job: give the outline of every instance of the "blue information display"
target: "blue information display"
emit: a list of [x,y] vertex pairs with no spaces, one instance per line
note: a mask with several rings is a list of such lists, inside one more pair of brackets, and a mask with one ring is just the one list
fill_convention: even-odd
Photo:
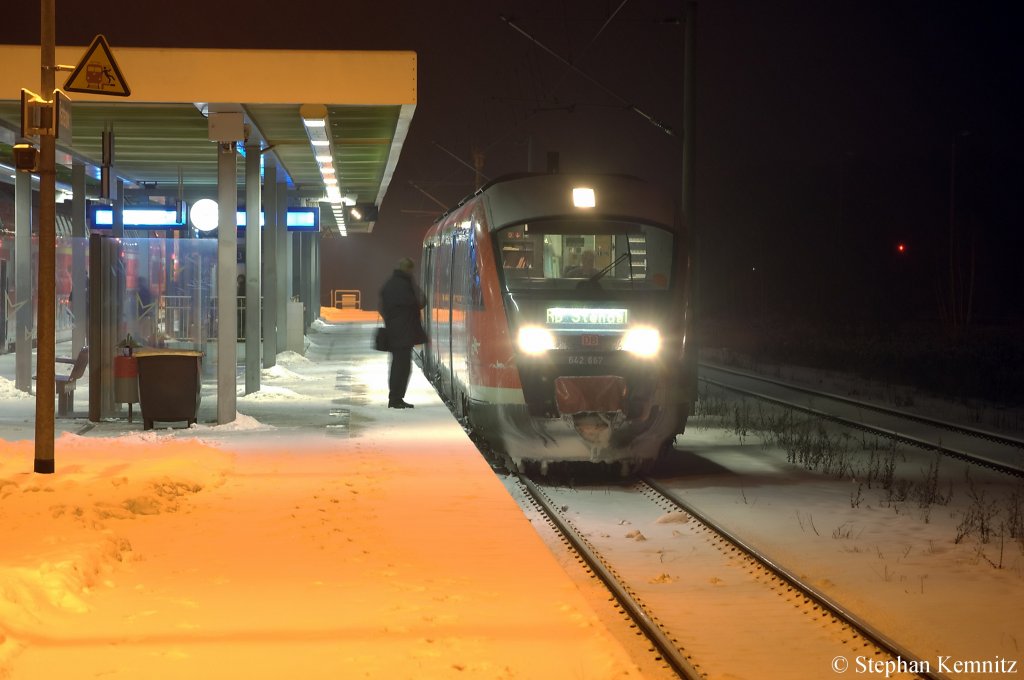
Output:
[[[182,210],[180,221],[174,208],[127,208],[123,210],[124,229],[148,230],[182,229],[187,228],[187,210]],[[287,231],[318,232],[320,227],[319,207],[293,207],[287,210],[286,221]],[[96,204],[90,207],[90,228],[98,230],[107,230],[113,227],[113,209],[109,206]],[[240,209],[237,213],[237,224],[239,229],[245,231],[246,212]],[[261,228],[264,224],[264,214],[261,210],[260,217]]]

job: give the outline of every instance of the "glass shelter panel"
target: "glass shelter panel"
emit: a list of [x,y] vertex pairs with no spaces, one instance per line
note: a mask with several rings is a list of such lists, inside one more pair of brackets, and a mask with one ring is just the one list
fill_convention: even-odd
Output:
[[[34,375],[36,370],[35,348],[36,344],[38,300],[38,238],[33,234],[28,255],[28,286],[19,291],[15,239],[14,233],[1,233],[0,238],[0,391],[13,390],[17,379],[16,355],[19,333],[31,353],[30,372]],[[60,357],[63,351],[69,352],[72,332],[78,322],[84,331],[88,319],[76,319],[72,309],[73,286],[72,282],[73,256],[76,247],[87,247],[86,239],[74,239],[67,237],[56,237],[55,252],[55,329],[56,355]],[[27,385],[26,389],[35,389]],[[87,291],[80,294],[87,296]]]
[[[90,261],[90,239],[58,237],[56,249],[56,293],[55,353],[58,358],[72,356],[72,337],[77,333],[90,345],[90,331],[99,331],[102,348],[115,348],[129,339],[138,346],[202,350],[204,382],[213,381],[216,371],[217,309],[216,283],[217,243],[215,239],[166,239],[125,237],[121,238],[100,238],[99,259]],[[23,333],[36,340],[37,244],[33,238],[31,258],[31,286],[27,296],[16,289],[14,235],[2,234],[0,242],[0,389],[13,389],[16,378],[16,338],[19,312],[27,317],[22,320]],[[85,264],[84,290],[79,291],[73,279],[75,257]],[[99,357],[96,348],[90,348],[90,363],[95,361],[107,367],[113,358],[114,349]],[[88,371],[78,383],[83,395],[87,393]],[[96,288],[103,303],[98,310],[92,299]],[[83,295],[85,305],[74,305],[78,295]],[[236,310],[239,302],[233,295],[229,302]],[[84,308],[84,314],[75,315],[76,306]],[[34,347],[31,372],[35,373]]]
[[[123,238],[95,237],[90,250],[93,258],[90,286],[92,290],[91,331],[94,338],[98,332],[100,341],[90,348],[90,362],[97,361],[102,375],[111,376],[112,356],[124,353],[123,346],[130,344],[135,348],[147,347],[198,351],[202,353],[201,368],[202,383],[210,388],[217,374],[217,304],[216,292],[217,242],[213,239],[167,239],[127,236]],[[111,383],[105,379],[101,387],[100,407],[102,418],[121,408],[110,389]],[[103,304],[97,309],[96,298],[103,299]],[[232,295],[229,302],[234,306],[236,298]]]
[[[186,239],[126,238],[110,241],[121,246],[113,255],[120,286],[116,289],[123,296],[120,303],[119,334],[123,338],[130,333],[135,341],[144,346],[199,350],[205,352],[209,342],[217,338],[216,266],[217,262],[216,241],[209,239]],[[233,297],[230,304],[237,304]]]

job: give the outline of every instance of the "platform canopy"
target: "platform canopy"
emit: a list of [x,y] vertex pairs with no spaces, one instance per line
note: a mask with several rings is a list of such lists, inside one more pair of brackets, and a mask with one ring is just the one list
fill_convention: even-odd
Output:
[[[103,130],[114,131],[114,171],[125,183],[126,204],[162,196],[173,199],[182,192],[187,203],[204,197],[217,198],[217,144],[210,140],[208,116],[212,113],[242,113],[251,144],[259,142],[265,159],[272,156],[294,195],[328,208],[328,191],[317,155],[331,154],[340,193],[348,201],[379,206],[387,191],[418,99],[416,53],[405,51],[334,51],[135,48],[112,46],[118,76],[131,88],[129,97],[71,92],[72,139],[58,138],[58,186],[70,188],[70,166],[74,157],[87,165],[89,197],[98,196]],[[37,92],[40,80],[40,47],[0,44],[0,180],[13,181],[11,146],[21,139],[21,88]],[[57,47],[57,64],[74,67],[83,61],[89,46]],[[328,147],[313,147],[316,130],[305,123],[303,116],[323,117]],[[339,231],[331,209],[322,209],[321,227],[326,231]],[[349,234],[373,230],[373,221],[350,221],[345,226]],[[58,71],[55,82],[61,88],[74,71]],[[244,163],[239,163],[239,186],[244,182]]]

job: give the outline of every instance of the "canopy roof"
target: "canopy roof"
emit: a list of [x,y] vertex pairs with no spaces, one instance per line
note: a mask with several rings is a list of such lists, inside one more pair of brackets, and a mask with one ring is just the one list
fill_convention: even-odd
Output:
[[[127,98],[79,92],[67,93],[72,102],[72,140],[58,138],[58,183],[69,184],[72,157],[88,164],[89,197],[98,195],[103,130],[112,129],[115,141],[114,164],[116,175],[125,181],[126,202],[139,203],[152,196],[176,197],[181,190],[187,202],[217,195],[217,145],[209,139],[209,113],[241,112],[248,131],[248,144],[259,143],[265,159],[273,157],[295,196],[313,202],[327,200],[326,186],[307,129],[299,109],[326,111],[326,129],[340,192],[362,203],[381,204],[388,187],[417,102],[416,55],[412,52],[179,49],[113,47],[111,51],[121,76],[132,92]],[[10,182],[11,146],[21,138],[21,88],[38,91],[40,78],[40,47],[0,44],[0,160],[0,179]],[[88,47],[57,47],[56,62],[73,67],[83,59]],[[347,223],[348,233],[372,230],[373,221]],[[322,229],[338,230],[330,210],[322,210]],[[55,81],[60,88],[72,74],[70,70],[59,71]],[[244,163],[239,163],[239,186],[244,182]]]

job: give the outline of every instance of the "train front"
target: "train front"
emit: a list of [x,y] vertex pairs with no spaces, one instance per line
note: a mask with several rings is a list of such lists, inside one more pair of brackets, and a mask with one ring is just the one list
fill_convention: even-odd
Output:
[[[545,183],[516,187],[510,186],[489,196],[489,213],[501,225],[494,233],[509,332],[524,405],[506,410],[501,427],[506,451],[520,469],[531,463],[583,461],[618,464],[627,473],[649,464],[683,431],[696,384],[687,352],[689,254],[681,231],[676,228],[673,202],[647,185],[628,177],[548,177]],[[510,219],[516,210],[523,212],[521,219]]]

